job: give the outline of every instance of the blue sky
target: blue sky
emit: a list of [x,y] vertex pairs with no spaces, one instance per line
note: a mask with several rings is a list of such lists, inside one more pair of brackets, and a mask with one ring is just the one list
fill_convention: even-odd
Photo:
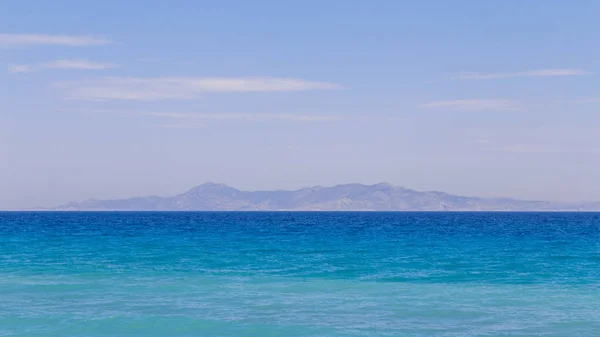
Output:
[[115,198],[139,195],[173,195],[206,181],[223,182],[242,189],[288,189],[353,182],[374,183],[383,181],[422,190],[441,190],[455,194],[559,200],[600,200],[600,128],[598,79],[600,46],[597,17],[600,7],[597,1],[252,1],[6,1],[0,4],[0,208],[47,206],[88,198]]

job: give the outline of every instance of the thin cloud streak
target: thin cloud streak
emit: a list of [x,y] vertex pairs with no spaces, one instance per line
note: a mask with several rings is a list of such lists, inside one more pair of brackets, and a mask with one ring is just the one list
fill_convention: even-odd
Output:
[[523,154],[556,154],[563,153],[561,154],[573,153],[573,151],[568,151],[565,149],[555,146],[547,144],[525,143],[519,143],[507,144],[503,145],[489,140],[475,140],[473,143],[477,146],[483,151],[502,152],[506,153]]
[[[410,118],[385,115],[366,116],[362,115],[313,114],[307,114],[263,113],[204,113],[182,112],[149,111],[139,110],[124,110],[102,109],[71,109],[59,109],[58,112],[77,113],[106,114],[112,114],[131,115],[153,117],[164,118],[183,121],[187,122],[192,120],[197,123],[198,121],[221,120],[239,120],[260,122],[263,121],[284,121],[307,122],[347,121],[373,121],[396,122],[411,122]],[[173,128],[182,126],[178,123],[164,125],[174,125]]]
[[577,100],[577,102],[582,103],[600,103],[600,98],[585,98],[587,99],[583,99]]
[[32,72],[33,70],[30,66],[26,65],[13,65],[9,67],[9,72],[14,73],[25,73]]
[[537,144],[517,144],[513,145],[505,146],[495,149],[502,152],[514,153],[531,154],[551,154],[568,153],[568,151],[561,149],[553,147],[545,146]]
[[205,124],[201,123],[172,123],[170,124],[162,124],[156,125],[157,128],[166,129],[174,129],[179,130],[192,129],[196,129],[205,128],[206,126]]
[[341,85],[332,83],[286,78],[255,77],[251,78],[219,78],[185,77],[132,78],[128,77],[106,77],[106,78],[84,81],[59,82],[54,85],[64,91],[65,99],[86,100],[127,100],[150,101],[173,99],[194,99],[204,93],[247,92],[280,92],[326,90],[343,89]]
[[117,66],[115,64],[101,63],[80,59],[61,59],[55,61],[49,62],[42,65],[46,68],[53,69],[69,69],[92,70],[96,70],[114,68]]
[[566,155],[570,154],[589,155],[596,155],[600,154],[600,150],[594,147],[577,147],[553,146],[541,144],[516,144],[496,148],[492,148],[489,150],[518,154],[553,154]]
[[475,111],[498,110],[514,110],[518,108],[518,103],[514,101],[510,100],[486,99],[463,99],[461,100],[452,100],[428,102],[429,103],[421,104],[419,107],[426,109],[450,110],[467,111]]
[[40,63],[31,65],[14,65],[9,67],[9,71],[15,73],[30,72],[43,70],[48,69],[77,70],[99,70],[115,68],[118,66],[114,64],[94,62],[82,59],[59,59],[53,61]]
[[321,115],[299,114],[263,113],[254,114],[250,113],[200,113],[178,112],[166,112],[125,110],[98,110],[94,109],[88,110],[79,110],[63,109],[59,112],[72,112],[95,113],[106,113],[132,115],[155,117],[160,117],[179,120],[194,120],[196,121],[221,120],[265,121],[286,121],[307,122],[330,121],[336,121],[341,120],[341,117],[336,115]]
[[0,34],[0,46],[30,46],[53,45],[76,46],[91,46],[104,45],[112,43],[111,41],[103,37],[87,36],[65,35],[32,34]]
[[575,76],[590,75],[591,73],[583,70],[577,69],[542,69],[540,70],[535,70],[519,72],[499,73],[467,73],[456,76],[451,78],[453,80],[473,80],[496,79],[501,79],[521,77],[541,77],[564,76]]
[[132,114],[159,117],[163,117],[179,119],[217,120],[235,120],[258,121],[271,121],[275,120],[288,121],[311,122],[320,121],[335,121],[340,119],[339,116],[326,116],[310,115],[288,114],[229,114],[203,114],[181,113],[142,112],[132,112]]

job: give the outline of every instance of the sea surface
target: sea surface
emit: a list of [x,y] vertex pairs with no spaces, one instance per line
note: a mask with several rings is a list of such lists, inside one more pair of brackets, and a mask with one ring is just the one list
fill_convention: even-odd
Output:
[[600,213],[307,213],[114,212],[34,213],[0,212],[0,336],[286,336],[600,336]]

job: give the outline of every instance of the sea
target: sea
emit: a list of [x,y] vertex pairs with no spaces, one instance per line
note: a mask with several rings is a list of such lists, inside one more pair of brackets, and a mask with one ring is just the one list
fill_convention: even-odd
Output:
[[600,213],[527,213],[327,212],[0,212],[0,336],[175,336],[600,336]]

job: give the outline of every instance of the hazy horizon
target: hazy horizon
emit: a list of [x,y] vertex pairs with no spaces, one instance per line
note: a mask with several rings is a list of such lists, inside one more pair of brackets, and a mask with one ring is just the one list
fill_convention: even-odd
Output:
[[528,200],[600,201],[600,150],[597,21],[600,3],[591,1],[568,2],[470,1],[455,3],[436,1],[400,2],[390,0],[349,4],[342,1],[305,1],[301,3],[222,1],[164,3],[156,1],[82,3],[74,0],[32,3],[8,0],[0,3],[0,179],[0,209],[49,207],[90,198],[113,199],[152,195],[171,196],[205,182],[222,182],[241,190],[286,190],[351,183],[373,184],[384,182],[421,191],[435,190],[465,196],[514,198]]

